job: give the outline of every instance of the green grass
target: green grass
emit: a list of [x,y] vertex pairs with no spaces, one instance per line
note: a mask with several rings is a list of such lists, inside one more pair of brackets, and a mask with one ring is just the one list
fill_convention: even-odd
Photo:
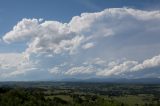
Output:
[[[115,100],[119,102],[122,102],[126,104],[131,104],[128,106],[135,106],[135,104],[144,105],[145,103],[149,103],[153,97],[150,95],[142,95],[144,96],[140,95],[136,96],[137,95],[126,95],[128,96],[118,97],[114,97],[114,101]],[[148,100],[145,100],[146,99]]]

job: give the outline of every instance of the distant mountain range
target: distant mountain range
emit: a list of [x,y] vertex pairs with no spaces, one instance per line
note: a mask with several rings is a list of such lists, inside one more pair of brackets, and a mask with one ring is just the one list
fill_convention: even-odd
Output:
[[0,81],[1,84],[6,83],[12,84],[17,83],[26,83],[30,82],[28,83],[33,82],[31,83],[35,82],[33,83],[41,82],[45,82],[43,83],[48,82],[73,82],[77,83],[75,82],[90,83],[113,83],[122,84],[120,83],[124,84],[122,83],[126,84],[124,83],[129,84],[160,84],[160,78],[142,78],[134,79],[118,78],[90,78],[86,79],[70,78],[66,78],[64,79],[55,80],[51,79],[46,80],[48,79],[43,80],[29,81]]
[[112,78],[95,78],[83,79],[69,78],[67,79],[63,79],[59,81],[62,82],[96,82],[94,83],[98,82],[113,83],[128,83],[135,84],[133,83],[139,84],[137,83],[144,84],[160,84],[160,78],[143,78],[133,79],[119,78],[120,79]]

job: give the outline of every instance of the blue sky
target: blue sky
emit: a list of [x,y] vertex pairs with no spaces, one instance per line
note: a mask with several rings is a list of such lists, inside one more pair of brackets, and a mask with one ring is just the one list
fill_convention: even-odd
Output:
[[0,80],[39,80],[73,78],[80,78],[84,79],[93,77],[104,78],[160,78],[160,45],[159,41],[160,37],[159,33],[160,29],[160,1],[158,0],[80,0],[69,0],[65,1],[59,0],[16,0],[12,1],[8,0],[0,0],[0,34],[1,38],[0,45]]

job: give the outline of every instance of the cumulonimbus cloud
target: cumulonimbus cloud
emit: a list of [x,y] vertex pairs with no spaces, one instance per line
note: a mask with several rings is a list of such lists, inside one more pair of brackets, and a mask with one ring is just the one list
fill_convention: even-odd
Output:
[[[63,23],[56,21],[45,21],[41,19],[28,19],[24,18],[14,26],[12,30],[7,33],[3,36],[3,41],[7,43],[22,42],[26,43],[27,47],[24,52],[24,54],[29,55],[35,54],[36,55],[42,54],[46,54],[54,57],[54,55],[59,56],[59,54],[68,55],[79,53],[77,57],[71,56],[71,58],[78,58],[78,56],[81,61],[81,56],[84,55],[83,52],[92,48],[92,50],[89,55],[87,54],[88,57],[93,55],[95,58],[100,56],[103,52],[105,53],[109,51],[107,47],[107,40],[113,37],[118,36],[121,41],[129,40],[132,44],[134,46],[139,44],[133,40],[136,39],[142,38],[146,39],[150,39],[152,33],[155,36],[152,36],[158,38],[157,36],[160,31],[160,11],[147,11],[128,8],[109,8],[111,9],[106,9],[100,12],[90,13],[83,13],[79,16],[75,16],[67,23]],[[114,64],[112,67],[108,68],[105,61],[101,61],[101,66],[97,65],[93,64],[88,66],[83,66],[78,65],[78,66],[69,67],[67,72],[62,71],[64,75],[72,75],[80,73],[91,73],[95,75],[102,75],[107,76],[118,75],[124,73],[136,71],[151,67],[159,66],[159,56],[156,56],[151,59],[143,61],[145,62],[140,63],[137,61],[126,61],[118,64]],[[58,73],[59,68],[52,68],[51,73]],[[98,72],[92,70],[94,65],[94,70],[98,69]],[[84,60],[86,63],[88,58],[84,58]],[[113,43],[122,43],[117,41],[116,41]],[[78,59],[76,64],[80,63]],[[72,63],[70,64],[74,64],[75,61]],[[121,44],[123,46],[127,46],[122,44]],[[63,57],[60,58],[63,59]]]
[[[68,23],[62,23],[55,21],[43,21],[40,19],[24,19],[14,26],[12,30],[5,34],[3,38],[4,41],[10,43],[18,41],[27,41],[28,43],[28,48],[25,50],[29,53],[50,53],[52,54],[57,53],[61,53],[67,51],[71,52],[72,53],[84,43],[88,43],[82,47],[86,49],[92,47],[93,47],[93,43],[89,43],[90,40],[96,41],[98,38],[116,35],[120,35],[125,32],[131,31],[131,29],[134,30],[138,27],[139,28],[144,28],[141,30],[147,30],[151,28],[147,25],[157,22],[156,23],[160,22],[160,15],[159,11],[145,11],[132,9],[124,8],[113,8],[111,9],[107,9],[103,11],[95,13],[82,13],[81,16],[77,16],[73,17],[71,21]],[[141,22],[141,26],[139,26],[140,24]]]

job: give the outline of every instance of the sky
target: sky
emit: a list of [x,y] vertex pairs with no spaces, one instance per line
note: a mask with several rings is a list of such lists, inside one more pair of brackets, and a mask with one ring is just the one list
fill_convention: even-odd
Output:
[[160,0],[13,0],[15,1],[7,0],[0,0],[0,81],[23,81],[46,80],[59,80],[69,78],[85,79],[92,78],[125,78],[129,79],[144,78],[160,78],[160,24]]

